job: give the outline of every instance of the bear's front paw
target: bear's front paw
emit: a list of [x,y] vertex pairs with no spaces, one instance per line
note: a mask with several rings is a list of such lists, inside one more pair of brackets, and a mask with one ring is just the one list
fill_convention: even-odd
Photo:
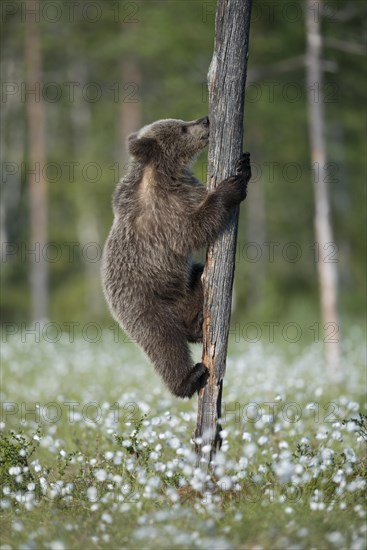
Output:
[[243,153],[236,164],[236,173],[225,180],[218,186],[219,192],[224,194],[226,201],[229,206],[235,205],[243,201],[247,195],[247,185],[251,176],[250,153]]
[[243,153],[237,162],[236,167],[236,176],[234,176],[240,189],[240,200],[242,201],[246,198],[247,194],[247,186],[249,181],[251,177],[250,153],[246,152],[248,153]]
[[250,153],[246,152],[241,155],[241,156],[237,162],[236,167],[236,172],[246,183],[247,184],[251,178],[251,170],[250,157]]

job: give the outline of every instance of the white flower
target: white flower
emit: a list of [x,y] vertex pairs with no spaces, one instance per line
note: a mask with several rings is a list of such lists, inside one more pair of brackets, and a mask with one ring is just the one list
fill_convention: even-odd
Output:
[[328,435],[328,433],[329,432],[320,430],[316,435],[316,439],[320,440],[324,440],[327,439]]
[[97,500],[97,491],[96,487],[92,486],[87,489],[87,496],[89,500],[93,502]]
[[174,449],[178,449],[181,445],[181,443],[179,439],[174,437],[168,443],[170,447]]
[[366,484],[366,482],[365,480],[361,478],[356,478],[358,479],[353,480],[347,485],[347,489],[349,492],[353,492],[357,490],[363,490]]
[[274,465],[274,470],[281,483],[285,483],[288,482],[295,471],[295,465],[290,462],[291,461],[285,460],[283,460],[279,463]]
[[344,545],[344,536],[339,532],[336,531],[326,534],[326,537],[329,542],[340,548]]
[[224,476],[219,480],[218,484],[220,487],[221,491],[227,491],[231,489],[233,484],[231,478],[228,476]]
[[346,425],[347,431],[349,432],[353,432],[358,430],[358,428],[357,424],[353,421],[349,421]]
[[344,448],[343,452],[346,458],[346,460],[353,463],[356,462],[356,456],[354,450],[351,448]]
[[250,458],[254,456],[256,452],[257,448],[255,444],[254,443],[250,443],[244,446],[244,455]]
[[105,481],[107,478],[107,472],[103,469],[97,469],[94,473],[94,475],[98,481]]
[[104,512],[101,517],[102,521],[106,522],[104,523],[112,524],[113,520],[111,515],[109,513],[105,512]]
[[23,530],[24,524],[23,525],[22,521],[15,520],[14,522],[13,520],[12,527],[13,531],[19,532]]
[[16,476],[20,474],[22,470],[21,467],[17,466],[11,466],[8,471],[10,475],[16,475]]

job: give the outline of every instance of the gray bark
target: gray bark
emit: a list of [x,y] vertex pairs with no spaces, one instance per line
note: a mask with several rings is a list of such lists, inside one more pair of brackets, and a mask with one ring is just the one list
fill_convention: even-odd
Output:
[[325,334],[325,356],[328,370],[333,376],[340,371],[341,358],[340,345],[340,325],[338,311],[337,263],[330,261],[330,245],[334,245],[334,240],[331,222],[325,133],[325,120],[323,91],[322,50],[322,39],[320,31],[320,18],[322,2],[313,0],[307,0],[306,21],[307,45],[307,86],[309,121],[309,135],[312,165],[315,170],[314,178],[315,212],[314,223],[315,227],[316,245],[318,249],[317,264],[320,291],[321,313]]
[[[217,5],[214,52],[208,76],[209,96],[209,116],[211,125],[208,164],[208,186],[211,191],[215,186],[235,172],[235,165],[242,152],[243,133],[244,96],[246,78],[250,21],[252,0],[218,0]],[[221,237],[208,249],[205,269],[203,274],[204,290],[203,361],[210,373],[208,382],[199,395],[197,426],[195,432],[197,460],[202,467],[209,464],[221,442],[220,431],[221,404],[223,379],[225,373],[231,306],[239,209],[237,208]],[[209,453],[203,452],[204,445],[211,449]]]
[[[43,256],[43,251],[48,239],[47,204],[47,185],[43,174],[46,158],[45,109],[42,94],[38,97],[33,94],[28,94],[27,101],[28,139],[29,161],[29,168],[36,171],[29,174],[30,226],[30,248],[40,251],[35,253],[32,259],[30,268],[32,315],[33,320],[42,320],[46,318],[48,310],[48,265]],[[40,27],[40,23],[35,22],[35,16],[27,13],[25,29],[25,56],[27,89],[34,89],[37,83],[42,83],[42,65]],[[39,0],[32,0],[28,2],[30,11],[39,8]]]

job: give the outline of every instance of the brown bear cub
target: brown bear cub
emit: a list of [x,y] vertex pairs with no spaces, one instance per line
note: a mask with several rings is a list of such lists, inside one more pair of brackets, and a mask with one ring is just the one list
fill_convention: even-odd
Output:
[[205,117],[191,122],[170,119],[158,121],[129,136],[128,145],[132,160],[126,175],[118,184],[113,197],[114,222],[104,248],[102,274],[105,295],[113,316],[127,333],[141,346],[172,393],[181,398],[190,397],[205,384],[208,372],[202,363],[193,365],[188,342],[202,342],[203,296],[201,277],[203,266],[191,261],[193,251],[213,242],[225,227],[234,206],[245,199],[251,174],[249,153],[243,154],[237,165],[237,173],[220,184],[212,193],[191,174],[190,165],[198,153],[207,146],[209,138],[209,118]]

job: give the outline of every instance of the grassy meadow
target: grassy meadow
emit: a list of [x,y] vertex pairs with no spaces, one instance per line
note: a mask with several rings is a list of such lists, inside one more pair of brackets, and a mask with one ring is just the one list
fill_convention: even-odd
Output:
[[181,401],[171,397],[133,343],[119,341],[108,331],[96,342],[62,336],[57,342],[35,341],[33,336],[14,336],[2,345],[2,389],[3,411],[1,427],[1,549],[169,548],[236,549],[364,549],[367,533],[364,495],[366,487],[366,419],[364,353],[361,334],[356,329],[344,343],[344,382],[334,382],[325,375],[320,342],[305,346],[239,342],[231,344],[225,382],[223,412],[223,446],[216,458],[215,472],[211,479],[195,466],[192,442],[197,400]]

